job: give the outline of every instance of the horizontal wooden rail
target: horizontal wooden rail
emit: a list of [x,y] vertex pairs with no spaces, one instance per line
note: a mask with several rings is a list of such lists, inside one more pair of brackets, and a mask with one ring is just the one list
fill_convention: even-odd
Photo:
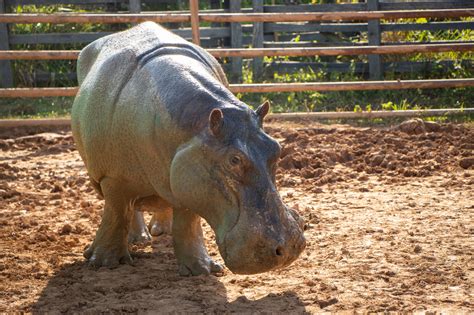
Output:
[[418,18],[422,17],[441,18],[469,17],[474,16],[474,9],[455,9],[451,10],[412,10],[390,11],[366,11],[344,12],[328,12],[306,13],[240,13],[242,14],[229,13],[200,15],[201,21],[212,22],[290,22],[321,21],[345,21],[358,20],[385,19],[390,20],[402,18]]
[[81,50],[0,50],[0,60],[70,60],[77,59]]
[[[230,90],[234,93],[246,93],[293,92],[316,91],[342,91],[365,90],[385,90],[408,89],[449,88],[474,87],[474,79],[469,78],[467,79],[444,79],[422,80],[386,81],[365,81],[343,82],[325,82],[303,83],[273,83],[251,84],[230,84]],[[0,89],[0,98],[31,98],[46,97],[75,96],[79,87],[64,87],[62,88],[12,88]]]
[[122,23],[138,23],[147,21],[151,21],[159,23],[175,23],[190,22],[190,14],[161,13],[157,14],[147,14],[143,13],[137,14],[116,14],[108,13],[104,14],[70,13],[48,14],[31,14],[25,13],[23,14],[11,13],[0,14],[0,23],[32,24],[33,23],[52,23],[56,24],[73,23],[103,23],[107,24]]
[[[270,120],[296,121],[301,120],[313,120],[336,119],[365,119],[386,118],[409,117],[443,116],[463,114],[474,114],[474,108],[454,109],[450,108],[448,109],[438,109],[416,110],[379,111],[346,112],[306,112],[269,114],[267,119]],[[0,126],[2,124],[0,120]]]
[[[199,14],[199,20],[203,22],[293,22],[316,21],[340,21],[361,20],[384,19],[415,18],[425,17],[442,18],[470,17],[474,16],[474,9],[445,9],[443,10],[409,10],[387,11],[363,11],[339,12],[285,13],[205,13]],[[142,14],[20,14],[10,13],[8,14],[0,14],[0,23],[71,23],[137,23],[147,21],[152,21],[160,23],[168,22],[173,23],[190,22],[190,14],[176,13]]]
[[[457,109],[449,108],[447,109],[408,110],[392,111],[348,112],[308,112],[286,113],[273,113],[266,116],[266,120],[292,121],[311,120],[342,119],[365,119],[386,118],[409,117],[417,117],[444,116],[466,114],[474,114],[474,108]],[[0,128],[27,127],[54,126],[70,126],[71,121],[70,118],[57,118],[53,119],[0,119]]]
[[208,52],[215,57],[252,57],[275,56],[329,56],[350,55],[373,54],[397,54],[420,53],[427,53],[457,51],[474,51],[474,43],[461,43],[459,44],[425,44],[403,45],[381,46],[345,47],[309,47],[287,48],[249,48],[239,49],[235,48],[225,49],[207,49]]
[[0,89],[0,98],[29,98],[52,97],[58,97],[75,96],[78,90],[78,87],[53,87],[49,88],[6,88]]
[[52,118],[47,119],[0,119],[0,128],[28,127],[51,126],[70,126],[71,122],[70,118]]
[[[341,47],[309,47],[287,48],[238,48],[216,49],[207,49],[208,52],[215,57],[251,57],[274,56],[329,56],[350,55],[373,54],[397,54],[420,53],[432,53],[456,51],[474,51],[474,43],[451,43],[447,44],[423,44],[372,46],[350,47],[345,46]],[[0,51],[0,60],[56,60],[77,59],[80,51],[76,50],[9,50]]]
[[343,82],[300,83],[276,83],[254,84],[241,84],[231,85],[230,90],[234,93],[259,93],[282,92],[326,91],[343,91],[366,90],[386,90],[409,89],[447,88],[474,87],[474,79],[444,79],[422,80],[385,81],[365,81]]
[[[297,6],[293,5],[264,5],[265,11],[272,12],[317,12],[340,11],[354,11],[363,10],[367,7],[366,3],[347,3],[337,4],[301,4]],[[472,0],[448,0],[444,1],[402,2],[383,2],[379,4],[385,10],[413,9],[446,9],[472,7]],[[30,4],[37,5],[62,5],[66,3],[69,5],[100,4],[111,3],[116,5],[120,3],[127,4],[129,0],[48,0],[4,0],[7,6],[26,5]],[[224,9],[208,9],[207,12],[224,12]],[[164,0],[163,3],[171,3],[176,1]],[[157,2],[152,0],[145,0],[146,3]],[[251,11],[251,8],[245,8],[242,10]]]

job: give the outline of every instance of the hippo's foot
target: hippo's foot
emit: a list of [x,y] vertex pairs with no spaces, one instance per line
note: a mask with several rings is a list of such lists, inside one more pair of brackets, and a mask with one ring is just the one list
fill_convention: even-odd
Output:
[[171,230],[172,230],[171,226],[171,222],[168,223],[163,225],[159,222],[155,221],[150,221],[149,228],[150,234],[153,236],[159,236],[163,234],[171,234]]
[[150,244],[152,240],[152,237],[146,225],[143,217],[143,213],[139,211],[133,211],[133,217],[132,217],[129,231],[128,236],[128,244]]
[[209,256],[205,247],[203,235],[200,221],[200,217],[193,212],[185,209],[173,209],[173,224],[172,224],[174,248],[175,253],[179,266],[179,275],[186,276],[207,275],[211,273],[218,273],[223,271],[223,267],[219,264],[214,262]]
[[102,217],[102,221],[96,234],[94,241],[84,253],[85,258],[89,260],[89,265],[93,267],[107,267],[112,268],[116,267],[121,263],[131,263],[132,261],[128,250],[127,237],[130,224],[130,218],[133,214],[130,208],[132,197],[129,193],[126,182],[112,178],[104,177],[99,184],[105,200],[104,212]]
[[181,276],[187,276],[208,275],[212,273],[220,273],[223,271],[223,267],[218,263],[214,262],[208,255],[199,258],[191,256],[177,258],[180,262],[178,271]]
[[152,237],[147,228],[146,229],[140,232],[131,233],[133,232],[131,231],[129,232],[128,237],[128,243],[131,244],[141,244],[146,245],[151,243],[152,239]]
[[164,234],[172,234],[172,208],[167,208],[165,209],[161,209],[154,212],[148,226],[151,236],[158,236]]
[[89,266],[96,268],[102,267],[115,268],[120,264],[132,264],[132,259],[128,251],[128,248],[121,249],[117,248],[108,248],[100,246],[96,246],[94,243],[87,248],[84,253],[84,256],[88,261]]

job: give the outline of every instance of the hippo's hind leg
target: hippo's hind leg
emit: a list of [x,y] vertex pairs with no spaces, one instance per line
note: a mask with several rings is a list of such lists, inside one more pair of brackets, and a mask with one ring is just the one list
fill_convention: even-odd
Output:
[[136,208],[132,212],[132,217],[130,221],[130,227],[128,235],[128,240],[129,244],[148,244],[152,241],[152,237],[144,220],[143,212]]
[[211,259],[205,247],[203,234],[201,226],[200,217],[193,212],[186,209],[181,209],[173,208],[173,220],[172,229],[175,254],[179,265],[179,274],[184,276],[217,273],[222,271],[223,267]]
[[[156,236],[166,233],[171,234],[172,214],[171,205],[158,196],[154,195],[152,196],[143,197],[135,201],[135,211],[133,211],[133,217],[131,221],[129,234],[128,235],[128,240],[130,244],[143,243],[149,243],[152,239],[151,235]],[[145,211],[153,212],[153,216],[147,228],[145,221],[144,223],[143,213]]]
[[158,236],[164,234],[171,234],[172,232],[173,209],[169,207],[163,209],[155,210],[151,219],[148,226],[150,233],[154,236]]
[[97,231],[95,239],[85,252],[84,256],[89,260],[89,264],[94,267],[98,267],[105,266],[110,268],[115,267],[120,263],[131,263],[132,261],[128,249],[127,237],[130,218],[132,214],[131,205],[133,199],[133,195],[125,182],[113,178],[105,177],[100,182],[100,187],[105,200],[105,206],[101,224]]

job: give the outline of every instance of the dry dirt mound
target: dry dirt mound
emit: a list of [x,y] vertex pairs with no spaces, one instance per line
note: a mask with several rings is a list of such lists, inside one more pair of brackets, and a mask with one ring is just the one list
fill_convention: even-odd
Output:
[[447,172],[460,168],[467,169],[473,167],[474,153],[474,131],[459,125],[448,124],[444,125],[435,124],[438,127],[430,127],[431,132],[424,131],[419,134],[413,134],[402,131],[398,128],[391,129],[359,128],[340,129],[332,128],[299,128],[295,130],[283,130],[279,128],[268,128],[268,132],[278,139],[283,146],[280,164],[281,171],[278,178],[282,185],[286,187],[293,187],[302,184],[309,189],[318,191],[322,185],[340,182],[345,182],[355,179],[362,181],[367,180],[367,175],[376,174],[382,179],[393,180],[399,177],[423,177],[430,176],[438,172]]
[[[306,219],[307,247],[301,257],[288,268],[260,275],[242,276],[225,271],[222,277],[179,277],[170,237],[155,238],[151,247],[133,246],[131,250],[135,264],[114,269],[90,270],[81,254],[92,240],[99,223],[103,204],[89,184],[84,166],[77,153],[70,132],[41,130],[42,134],[35,134],[30,130],[9,131],[0,145],[0,312],[28,311],[81,313],[86,312],[197,312],[294,313],[351,310],[383,312],[394,311],[432,311],[473,312],[472,289],[474,281],[472,265],[474,223],[473,152],[474,128],[448,124],[431,131],[424,125],[422,133],[392,129],[314,126],[292,127],[272,124],[266,129],[282,143],[282,158],[277,177],[283,199]],[[221,262],[212,232],[205,223],[204,228],[210,254]]]

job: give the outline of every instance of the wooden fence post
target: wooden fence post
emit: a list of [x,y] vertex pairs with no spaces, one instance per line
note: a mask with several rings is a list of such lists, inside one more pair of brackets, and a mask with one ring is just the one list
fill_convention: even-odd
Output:
[[189,4],[191,16],[192,39],[194,44],[199,45],[200,45],[200,40],[199,19],[199,0],[189,0]]
[[[8,60],[0,60],[0,84],[5,88],[9,88],[13,87],[13,75],[11,66],[11,62]],[[8,26],[7,23],[0,23],[0,50],[9,50]],[[5,4],[5,0],[0,0],[0,13],[5,13],[6,11]]]
[[[253,27],[252,48],[263,48],[264,30],[263,23],[253,23]],[[259,81],[262,75],[263,71],[263,58],[254,58],[252,62],[253,70],[253,81]],[[263,13],[263,0],[253,0],[253,12],[258,13]]]
[[[371,80],[380,80],[383,78],[382,59],[381,55],[368,55],[369,67],[369,75]],[[368,20],[368,45],[372,46],[381,44],[381,33],[380,20],[379,19],[375,20]],[[367,0],[367,7],[369,11],[377,11],[379,8],[379,0]]]
[[[242,82],[242,57],[233,57],[231,60],[231,82]],[[240,23],[231,23],[231,48],[242,48],[242,27]],[[241,13],[241,0],[230,0],[229,3],[229,11],[232,13]]]
[[129,0],[129,12],[132,13],[140,13],[141,11],[141,0]]

